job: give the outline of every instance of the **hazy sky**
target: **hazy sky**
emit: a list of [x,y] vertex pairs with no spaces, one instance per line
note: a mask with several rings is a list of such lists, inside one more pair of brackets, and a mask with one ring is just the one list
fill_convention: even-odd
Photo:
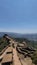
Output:
[[24,33],[37,33],[37,0],[0,0],[0,33],[1,31],[3,32],[7,31],[5,32],[11,32]]

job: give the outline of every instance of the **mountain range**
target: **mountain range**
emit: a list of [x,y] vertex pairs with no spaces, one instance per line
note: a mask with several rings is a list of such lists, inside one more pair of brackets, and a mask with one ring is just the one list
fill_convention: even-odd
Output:
[[1,37],[5,34],[9,35],[10,37],[17,38],[28,38],[26,39],[37,41],[37,33],[33,34],[22,34],[18,33],[6,32],[0,32],[0,37]]

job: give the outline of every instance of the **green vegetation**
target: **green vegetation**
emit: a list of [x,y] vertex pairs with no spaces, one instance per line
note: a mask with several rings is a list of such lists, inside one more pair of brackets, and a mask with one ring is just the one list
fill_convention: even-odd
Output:
[[26,43],[30,46],[32,46],[32,47],[37,49],[37,41],[29,41]]
[[7,40],[6,39],[2,37],[1,39],[0,37],[0,52],[9,44]]
[[36,52],[34,52],[33,56],[31,58],[34,64],[37,65],[37,49]]
[[25,38],[14,38],[15,41],[22,43],[23,41],[27,42],[29,41]]

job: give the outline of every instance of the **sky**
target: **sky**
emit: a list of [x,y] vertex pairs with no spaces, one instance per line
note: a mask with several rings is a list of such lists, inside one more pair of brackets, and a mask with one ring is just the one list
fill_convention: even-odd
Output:
[[0,0],[0,32],[9,32],[22,33],[37,33],[37,0]]

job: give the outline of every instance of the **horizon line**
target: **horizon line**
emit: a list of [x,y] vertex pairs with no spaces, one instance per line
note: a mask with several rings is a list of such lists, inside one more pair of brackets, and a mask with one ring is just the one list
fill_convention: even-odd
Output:
[[0,33],[11,33],[22,34],[37,34],[37,32],[35,33],[36,32],[32,33],[34,32],[29,33],[25,32],[27,33],[16,32],[4,31],[0,31]]

